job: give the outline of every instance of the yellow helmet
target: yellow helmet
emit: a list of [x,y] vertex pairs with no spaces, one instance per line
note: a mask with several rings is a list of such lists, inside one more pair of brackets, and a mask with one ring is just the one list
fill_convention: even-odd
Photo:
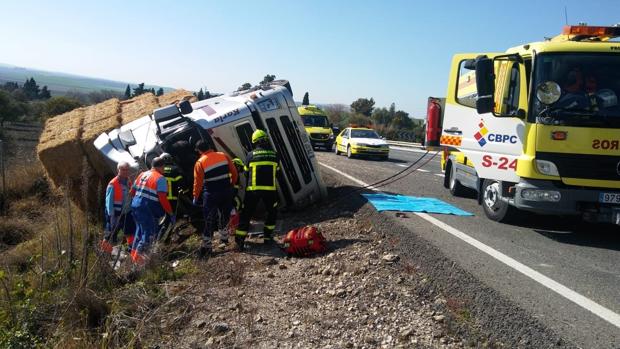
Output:
[[266,132],[260,129],[258,129],[254,131],[252,135],[252,143],[257,143],[261,141],[266,141],[268,138]]
[[239,167],[242,168],[244,167],[244,165],[243,161],[239,158],[233,158],[232,161],[235,166],[239,168]]

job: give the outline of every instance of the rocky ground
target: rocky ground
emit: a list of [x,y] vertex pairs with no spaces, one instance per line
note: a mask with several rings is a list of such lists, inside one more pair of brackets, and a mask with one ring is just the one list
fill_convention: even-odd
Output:
[[323,173],[331,194],[328,203],[300,212],[283,213],[282,233],[299,226],[310,225],[318,227],[328,241],[329,250],[324,254],[309,258],[288,257],[278,248],[265,246],[260,239],[250,240],[247,253],[234,252],[231,246],[220,246],[215,255],[206,261],[188,260],[199,270],[188,278],[162,285],[165,302],[145,312],[134,333],[136,342],[147,348],[453,348],[494,348],[573,347],[542,326],[528,314],[473,278],[413,233],[404,231],[397,221],[403,214],[379,214],[360,197],[355,188],[344,185],[334,176]]

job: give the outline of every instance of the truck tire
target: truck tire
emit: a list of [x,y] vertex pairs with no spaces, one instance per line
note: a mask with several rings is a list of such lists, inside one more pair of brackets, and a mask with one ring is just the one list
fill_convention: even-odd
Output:
[[501,189],[499,181],[488,179],[484,179],[481,190],[481,203],[486,216],[493,221],[502,222],[506,222],[512,219],[516,214],[516,209],[504,201],[501,200]]
[[467,191],[467,188],[462,185],[456,178],[456,166],[452,165],[451,164],[450,169],[448,181],[448,187],[451,194],[456,197],[461,197],[465,195]]

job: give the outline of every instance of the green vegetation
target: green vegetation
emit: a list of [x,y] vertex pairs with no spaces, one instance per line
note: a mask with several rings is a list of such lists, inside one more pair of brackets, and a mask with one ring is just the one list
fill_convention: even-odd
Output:
[[331,123],[341,129],[348,127],[349,124],[366,125],[374,127],[378,133],[387,138],[393,140],[398,140],[414,142],[419,142],[423,141],[424,133],[424,127],[421,120],[410,118],[408,113],[401,110],[396,110],[396,106],[393,102],[389,108],[375,108],[375,102],[373,98],[360,98],[350,104],[350,108],[343,104],[330,105],[325,108]]

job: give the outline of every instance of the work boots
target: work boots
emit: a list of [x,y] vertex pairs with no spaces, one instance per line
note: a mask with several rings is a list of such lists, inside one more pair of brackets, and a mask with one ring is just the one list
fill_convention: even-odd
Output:
[[242,252],[245,250],[245,237],[235,236],[235,240],[236,246],[237,251]]

